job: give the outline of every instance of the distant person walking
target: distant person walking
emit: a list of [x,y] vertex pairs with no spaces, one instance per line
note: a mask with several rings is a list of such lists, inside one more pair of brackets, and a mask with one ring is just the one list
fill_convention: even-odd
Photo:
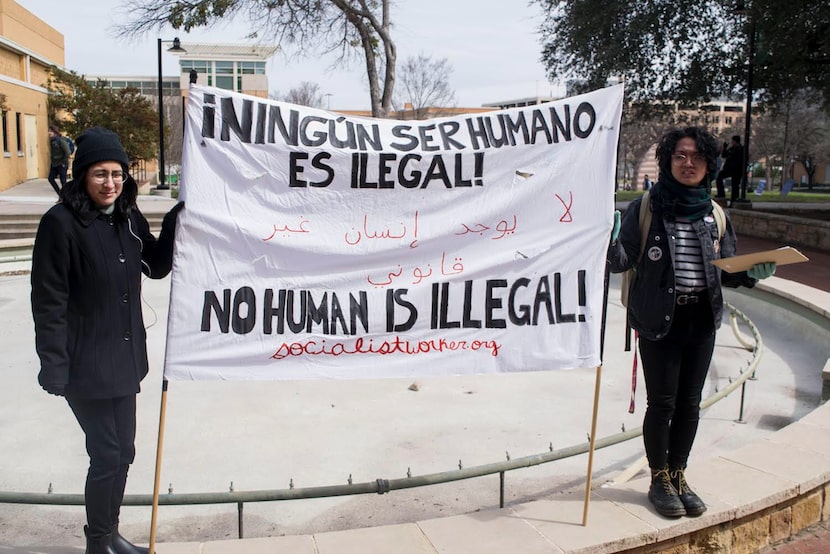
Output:
[[652,188],[653,184],[653,183],[650,179],[648,174],[646,174],[643,181],[643,191],[648,191]]
[[[48,181],[58,195],[60,197],[61,189],[66,185],[67,179],[67,173],[70,156],[71,154],[69,144],[62,136],[59,129],[52,124],[48,129],[48,133],[50,140],[50,171],[48,177]],[[60,179],[60,188],[57,183],[56,178]]]
[[721,149],[721,155],[724,159],[723,165],[716,178],[717,198],[726,198],[724,180],[727,177],[731,179],[731,201],[735,202],[739,195],[743,175],[745,167],[743,159],[743,147],[741,143],[741,139],[739,135],[734,135],[731,140],[731,144],[724,143]]

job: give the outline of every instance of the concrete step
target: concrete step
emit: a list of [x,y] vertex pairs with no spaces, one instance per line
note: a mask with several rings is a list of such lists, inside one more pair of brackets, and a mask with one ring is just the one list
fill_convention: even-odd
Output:
[[[2,242],[7,240],[22,239],[29,239],[34,240],[36,235],[41,216],[39,215],[16,215],[6,214],[0,216],[0,248],[2,248]],[[160,232],[163,214],[152,214],[146,216],[152,232],[157,235]]]
[[38,227],[31,228],[21,227],[7,227],[0,225],[0,242],[16,239],[34,239]]

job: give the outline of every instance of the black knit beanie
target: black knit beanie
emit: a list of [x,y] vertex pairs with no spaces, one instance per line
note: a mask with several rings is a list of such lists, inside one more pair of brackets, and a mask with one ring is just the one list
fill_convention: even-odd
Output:
[[125,168],[129,166],[129,158],[117,134],[110,130],[103,127],[93,127],[84,131],[75,139],[76,149],[72,166],[72,176],[78,176],[94,163],[105,161],[117,161]]

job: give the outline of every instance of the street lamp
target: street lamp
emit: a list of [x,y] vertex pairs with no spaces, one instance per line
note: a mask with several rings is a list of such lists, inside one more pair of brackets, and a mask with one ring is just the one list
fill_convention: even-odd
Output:
[[736,15],[742,15],[748,18],[748,35],[749,47],[747,77],[744,148],[743,158],[744,164],[740,186],[740,198],[736,200],[742,203],[749,203],[746,197],[748,182],[750,147],[751,119],[752,113],[753,77],[755,50],[755,23],[750,10],[742,0],[738,0],[732,12]]
[[168,189],[169,187],[166,182],[164,153],[165,149],[164,142],[164,122],[162,74],[162,43],[168,43],[172,42],[172,46],[166,51],[183,53],[187,51],[181,47],[179,38],[175,38],[171,41],[158,38],[157,44],[158,78],[158,93],[159,141],[159,155],[158,159],[159,167],[159,183],[157,189]]

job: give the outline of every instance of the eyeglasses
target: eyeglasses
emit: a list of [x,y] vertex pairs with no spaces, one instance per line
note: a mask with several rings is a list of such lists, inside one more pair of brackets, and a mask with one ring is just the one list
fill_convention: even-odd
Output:
[[690,160],[696,165],[706,164],[706,158],[703,154],[699,153],[693,153],[677,152],[672,155],[672,162],[679,164],[684,164],[688,161],[686,160]]
[[109,172],[102,170],[93,172],[90,176],[93,182],[99,185],[105,184],[111,178],[114,184],[119,184],[123,182],[127,175],[122,171],[117,171]]

